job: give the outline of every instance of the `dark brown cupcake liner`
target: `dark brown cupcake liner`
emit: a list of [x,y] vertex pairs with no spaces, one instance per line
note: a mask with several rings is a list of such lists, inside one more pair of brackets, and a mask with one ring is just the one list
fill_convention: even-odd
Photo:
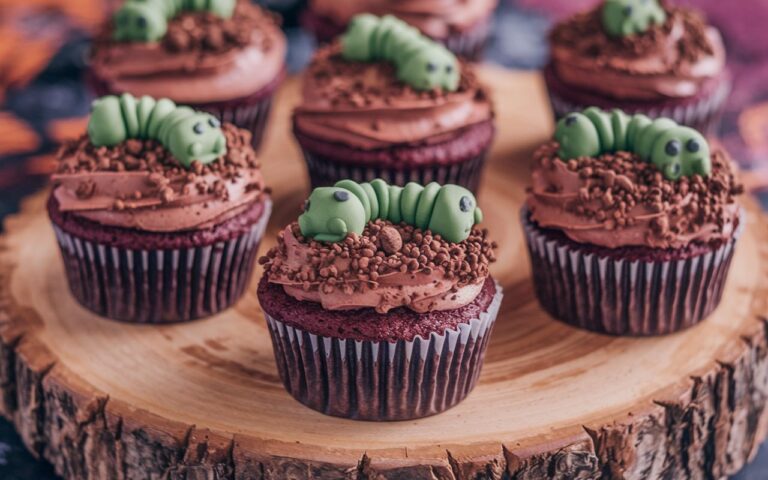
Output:
[[[205,111],[215,116],[222,122],[231,123],[240,128],[250,131],[252,135],[251,143],[254,149],[258,149],[263,139],[272,106],[274,93],[284,78],[286,72],[282,71],[277,77],[260,91],[248,96],[225,101],[202,103],[189,103],[185,104],[197,110]],[[122,93],[112,91],[107,84],[98,78],[91,72],[87,77],[89,86],[97,96],[112,95]]]
[[264,211],[259,219],[250,229],[238,237],[204,246],[184,248],[151,250],[120,248],[84,239],[65,231],[54,224],[54,230],[62,253],[67,280],[72,294],[81,305],[99,315],[120,321],[155,324],[187,321],[209,316],[228,308],[242,296],[250,281],[258,248],[271,212],[271,203],[268,199]]
[[738,237],[742,229],[741,225],[733,238],[718,248],[705,253],[672,260],[634,260],[601,255],[546,235],[543,230],[528,218],[528,211],[523,209],[522,219],[531,261],[535,292],[543,308],[555,318],[573,326],[609,335],[643,336],[669,334],[695,325],[707,317],[719,304]]
[[354,165],[319,156],[303,148],[304,156],[311,182],[312,188],[332,185],[341,179],[351,179],[357,182],[370,181],[379,177],[388,183],[402,186],[411,181],[425,185],[433,181],[443,184],[457,184],[467,188],[473,192],[477,193],[487,154],[485,152],[468,160],[449,165],[419,165],[403,167],[385,167],[361,165]]
[[[629,114],[643,114],[651,118],[668,117],[682,125],[686,125],[706,134],[714,134],[718,128],[726,102],[731,92],[732,86],[730,79],[724,79],[711,95],[703,95],[700,99],[682,101],[678,104],[669,104],[658,106],[627,106],[617,102],[615,107],[623,110]],[[581,111],[593,105],[585,105],[568,100],[549,88],[549,96],[552,109],[556,120],[576,111]],[[596,105],[602,108],[606,106]]]
[[352,419],[376,421],[393,421],[420,418],[440,413],[454,406],[466,398],[477,382],[490,336],[503,296],[501,286],[496,283],[496,295],[484,313],[467,323],[439,334],[433,333],[427,338],[417,337],[411,341],[384,342],[349,340],[316,335],[288,325],[268,315],[267,319],[279,373],[286,389],[299,402],[324,414]]

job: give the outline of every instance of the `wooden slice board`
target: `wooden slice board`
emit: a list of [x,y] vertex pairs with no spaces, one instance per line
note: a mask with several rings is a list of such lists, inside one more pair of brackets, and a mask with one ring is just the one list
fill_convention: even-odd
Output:
[[[180,325],[152,327],[121,324],[97,317],[77,305],[67,289],[53,233],[43,209],[45,192],[28,199],[21,214],[8,220],[0,261],[0,410],[14,422],[29,449],[53,463],[59,473],[68,478],[409,479],[501,478],[506,472],[511,478],[720,478],[738,471],[754,454],[768,427],[766,400],[768,393],[768,225],[753,200],[748,200],[748,226],[737,251],[723,303],[713,316],[696,328],[663,338],[631,339],[597,335],[564,326],[545,315],[534,300],[518,213],[527,180],[529,151],[549,136],[552,128],[542,79],[534,73],[511,73],[487,67],[483,74],[496,93],[499,132],[480,200],[501,252],[492,272],[505,286],[505,300],[488,352],[480,384],[464,403],[443,414],[423,420],[384,424],[349,421],[321,415],[298,404],[281,387],[254,287],[234,309],[211,319]],[[295,218],[308,188],[301,159],[289,133],[290,110],[297,100],[298,82],[293,78],[280,92],[264,155],[265,175],[274,189],[275,207],[265,250],[280,227]]]

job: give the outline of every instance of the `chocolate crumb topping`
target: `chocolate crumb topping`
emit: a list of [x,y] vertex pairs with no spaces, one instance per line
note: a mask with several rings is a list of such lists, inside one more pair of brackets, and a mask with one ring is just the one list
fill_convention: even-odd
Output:
[[[167,33],[160,42],[164,49],[172,53],[181,52],[221,53],[251,45],[256,45],[264,51],[268,51],[272,44],[272,39],[264,33],[266,26],[279,26],[280,22],[279,16],[248,2],[238,2],[232,17],[225,19],[206,11],[185,11],[169,21]],[[111,21],[99,34],[94,41],[94,50],[103,45],[118,43],[112,37],[113,25]]]
[[[744,192],[744,187],[736,179],[730,160],[722,149],[714,149],[712,156],[712,174],[706,177],[695,175],[681,178],[675,181],[667,180],[653,164],[642,161],[636,154],[622,151],[602,155],[596,158],[582,157],[564,162],[557,155],[558,145],[555,141],[539,147],[534,154],[534,162],[540,168],[554,170],[558,164],[565,164],[568,170],[577,173],[584,184],[576,195],[565,203],[564,207],[567,212],[603,223],[608,231],[635,225],[636,218],[630,211],[636,206],[644,206],[653,214],[665,214],[656,216],[651,223],[651,233],[661,240],[669,242],[675,237],[695,233],[705,225],[715,225],[722,231],[725,221],[730,217],[724,210],[735,203],[735,197]],[[558,186],[551,184],[549,193],[561,193]],[[671,225],[669,219],[675,219]]]
[[[445,279],[455,282],[455,288],[480,282],[489,275],[488,265],[496,260],[494,251],[497,247],[496,243],[487,240],[488,230],[475,228],[467,239],[460,243],[450,243],[437,236],[404,223],[394,224],[388,221],[378,219],[368,223],[362,235],[350,234],[343,242],[330,244],[321,243],[302,237],[297,221],[288,226],[297,240],[308,247],[307,259],[298,271],[286,267],[286,246],[282,232],[278,237],[278,245],[258,260],[264,266],[266,275],[275,275],[302,286],[305,291],[318,289],[325,294],[340,290],[347,294],[375,289],[381,276],[398,273],[420,273],[431,274],[435,271],[441,271]],[[339,264],[348,265],[348,268],[341,268]]]
[[602,23],[601,14],[602,4],[588,12],[579,14],[557,25],[550,34],[550,41],[554,44],[563,45],[587,58],[640,57],[669,48],[671,34],[676,23],[682,25],[683,33],[675,46],[680,52],[679,60],[693,62],[714,53],[714,48],[707,36],[707,24],[704,18],[696,11],[689,8],[664,6],[668,14],[667,21],[662,25],[652,25],[646,33],[621,37],[612,37],[605,32]]

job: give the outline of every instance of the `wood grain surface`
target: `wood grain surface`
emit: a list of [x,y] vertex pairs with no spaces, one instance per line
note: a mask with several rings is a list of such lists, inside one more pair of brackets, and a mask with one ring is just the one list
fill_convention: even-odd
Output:
[[[528,176],[528,157],[532,149],[550,135],[552,127],[542,81],[537,74],[505,72],[488,66],[482,73],[495,92],[499,132],[480,196],[487,224],[501,248],[492,272],[505,287],[505,298],[478,386],[465,402],[443,414],[422,420],[384,424],[350,421],[324,416],[298,404],[283,390],[274,364],[269,336],[255,294],[255,283],[238,306],[219,316],[189,324],[166,326],[135,326],[104,320],[79,307],[68,292],[55,240],[44,210],[45,191],[29,199],[19,215],[8,220],[0,254],[0,412],[14,422],[29,450],[53,463],[58,473],[67,478],[108,479],[184,478],[309,479],[620,478],[720,478],[739,470],[755,452],[767,428],[768,360],[766,317],[768,307],[768,224],[752,200],[747,199],[748,225],[738,247],[722,306],[697,328],[663,338],[625,339],[598,335],[568,327],[549,318],[534,300],[527,256],[518,218]],[[290,109],[297,99],[298,81],[291,78],[279,94],[263,157],[265,175],[274,192],[275,208],[263,250],[273,245],[277,229],[296,217],[308,187],[299,153],[290,136]]]

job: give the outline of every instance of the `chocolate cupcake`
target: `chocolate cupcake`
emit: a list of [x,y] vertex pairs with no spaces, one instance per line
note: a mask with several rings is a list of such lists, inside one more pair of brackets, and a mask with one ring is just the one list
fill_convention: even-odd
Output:
[[352,18],[359,14],[368,13],[379,15],[393,15],[400,18],[434,40],[441,42],[454,53],[469,60],[479,60],[486,46],[492,22],[492,15],[499,0],[453,0],[436,2],[432,0],[354,0],[350,1],[326,0],[309,0],[307,8],[303,15],[304,26],[313,33],[320,42],[329,42],[344,32]]
[[259,285],[258,296],[271,333],[278,369],[286,389],[300,402],[325,414],[355,419],[385,421],[412,419],[440,413],[462,401],[475,385],[502,296],[501,287],[491,278],[488,267],[494,260],[495,243],[489,242],[487,232],[473,226],[483,218],[472,193],[460,186],[410,183],[403,188],[389,185],[380,179],[361,184],[346,179],[335,186],[315,189],[305,204],[304,213],[278,236],[278,245],[260,260],[266,271]]
[[522,219],[530,253],[536,294],[542,305],[553,317],[575,326],[613,335],[654,335],[671,333],[699,323],[718,306],[743,220],[736,198],[744,190],[735,177],[735,166],[719,145],[710,145],[699,132],[668,119],[651,120],[643,115],[628,116],[617,110],[609,114],[592,107],[582,113],[570,113],[558,123],[554,140],[535,151],[532,181]]
[[126,93],[120,97],[108,96],[95,101],[87,134],[62,146],[58,154],[59,166],[52,178],[54,186],[47,206],[63,256],[66,275],[72,293],[82,305],[100,315],[122,321],[146,323],[179,322],[207,316],[222,311],[237,301],[249,283],[259,244],[272,207],[248,132],[228,123],[220,124],[213,115],[178,106],[168,99],[135,98]]
[[365,181],[379,178],[401,186],[410,181],[425,184],[433,181],[458,184],[476,192],[487,152],[495,134],[493,109],[487,93],[468,64],[459,61],[445,48],[421,35],[413,28],[391,16],[383,17],[362,14],[355,19],[346,35],[337,42],[318,51],[304,78],[303,99],[293,114],[293,131],[303,151],[313,187],[330,185],[343,178]]
[[286,40],[274,15],[246,1],[220,0],[202,3],[205,7],[195,6],[188,2],[147,2],[139,0],[126,0],[94,41],[90,61],[89,81],[97,95],[128,93],[138,96],[146,95],[156,98],[166,98],[214,114],[221,122],[228,122],[251,132],[252,145],[257,149],[262,140],[274,93],[285,75]]
[[545,70],[545,77],[556,118],[591,105],[606,109],[618,108],[630,113],[642,113],[652,118],[667,117],[703,132],[709,132],[716,128],[720,115],[731,89],[731,77],[726,67],[724,46],[718,30],[708,25],[698,12],[685,7],[673,7],[657,0],[607,0],[588,12],[577,15],[555,26],[550,35],[551,59]]

